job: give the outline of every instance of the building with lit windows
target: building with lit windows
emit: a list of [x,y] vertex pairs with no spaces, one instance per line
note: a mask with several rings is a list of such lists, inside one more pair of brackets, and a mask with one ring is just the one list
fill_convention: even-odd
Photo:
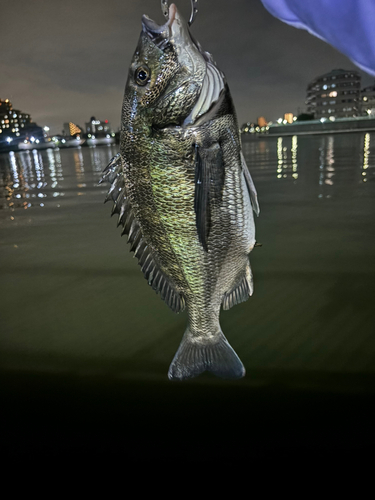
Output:
[[361,78],[358,72],[351,70],[336,69],[328,73],[318,77],[311,82],[307,88],[307,95],[306,99],[307,113],[313,114],[315,119],[326,118],[354,117],[361,115],[361,98],[360,93]]
[[8,98],[4,100],[0,99],[0,133],[4,133],[13,134],[17,136],[21,134],[21,129],[31,123],[31,118],[29,114],[22,113],[18,110],[13,109],[12,104]]
[[112,132],[110,124],[107,119],[103,121],[98,120],[94,117],[91,117],[90,121],[85,124],[87,134],[96,135],[110,134]]
[[362,115],[368,115],[375,116],[375,85],[373,85],[365,88],[361,90],[360,105],[360,110]]
[[0,145],[8,145],[18,143],[28,139],[29,137],[33,137],[39,141],[44,141],[44,136],[43,129],[32,122],[30,115],[22,112],[13,108],[12,103],[7,99],[0,99]]
[[64,135],[74,137],[83,133],[83,131],[81,127],[77,125],[72,122],[67,122],[63,124]]
[[285,113],[284,116],[284,121],[286,121],[288,123],[293,123],[294,119],[294,117],[293,113]]

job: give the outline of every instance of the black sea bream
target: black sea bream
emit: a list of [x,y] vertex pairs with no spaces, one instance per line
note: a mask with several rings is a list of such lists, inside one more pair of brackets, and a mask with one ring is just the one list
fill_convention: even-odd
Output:
[[223,378],[241,378],[245,373],[244,366],[222,333],[219,321],[220,308],[227,309],[247,299],[253,293],[253,281],[248,257],[255,244],[254,212],[259,213],[256,191],[244,159],[235,111],[225,78],[209,53],[203,51],[198,42],[191,36],[188,25],[182,18],[176,6],[171,4],[167,23],[160,26],[144,15],[142,21],[142,31],[130,68],[123,102],[120,152],[107,167],[102,178],[111,183],[108,198],[114,201],[113,213],[119,213],[119,220],[149,284],[176,313],[187,309],[188,325],[168,373],[169,379],[185,379],[193,377],[207,370]]

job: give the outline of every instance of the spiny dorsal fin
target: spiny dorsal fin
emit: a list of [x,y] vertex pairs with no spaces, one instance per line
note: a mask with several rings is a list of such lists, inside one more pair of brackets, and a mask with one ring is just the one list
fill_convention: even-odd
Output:
[[117,175],[119,173],[122,171],[122,158],[120,153],[117,153],[111,160],[105,169],[104,169],[102,177],[99,182],[99,184],[100,184],[106,181],[107,182],[112,183],[114,179]]
[[253,293],[253,280],[250,265],[249,263],[246,267],[245,274],[239,281],[233,289],[225,294],[222,303],[223,309],[227,310],[239,303],[246,301]]
[[219,143],[215,143],[207,148],[195,144],[195,194],[194,205],[196,216],[196,225],[199,240],[206,252],[208,251],[208,239],[211,223],[211,203],[216,199],[221,199],[224,182],[224,173],[223,154]]
[[260,210],[257,194],[256,188],[255,187],[250,173],[247,166],[243,153],[241,152],[242,167],[246,183],[247,188],[249,193],[252,206],[253,210],[257,216],[259,216]]
[[121,235],[128,235],[128,242],[130,245],[130,251],[134,252],[143,273],[148,282],[174,312],[181,312],[185,307],[185,302],[184,298],[177,290],[171,281],[158,265],[156,256],[145,240],[143,236],[141,228],[136,218],[126,191],[122,157],[119,152],[111,161],[104,171],[100,183],[107,181],[111,183],[105,202],[112,198],[113,206],[111,215],[118,214],[118,226],[122,225],[123,229]]

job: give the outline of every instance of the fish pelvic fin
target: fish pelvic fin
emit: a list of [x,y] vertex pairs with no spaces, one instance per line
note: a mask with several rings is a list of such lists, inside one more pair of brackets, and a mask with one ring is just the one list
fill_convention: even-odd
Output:
[[245,369],[241,361],[221,331],[213,337],[196,337],[192,335],[188,327],[169,368],[168,377],[171,380],[186,380],[197,376],[206,371],[211,372],[218,377],[226,379],[237,379],[242,378],[245,374]]

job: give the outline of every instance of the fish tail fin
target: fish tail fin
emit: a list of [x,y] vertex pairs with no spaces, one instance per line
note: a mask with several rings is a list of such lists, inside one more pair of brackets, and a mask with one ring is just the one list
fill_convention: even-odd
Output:
[[245,369],[241,361],[221,331],[217,334],[209,338],[199,337],[193,336],[188,327],[177,351],[169,368],[168,374],[169,380],[183,380],[195,377],[205,371],[209,371],[219,377],[229,379],[237,379],[245,376]]

